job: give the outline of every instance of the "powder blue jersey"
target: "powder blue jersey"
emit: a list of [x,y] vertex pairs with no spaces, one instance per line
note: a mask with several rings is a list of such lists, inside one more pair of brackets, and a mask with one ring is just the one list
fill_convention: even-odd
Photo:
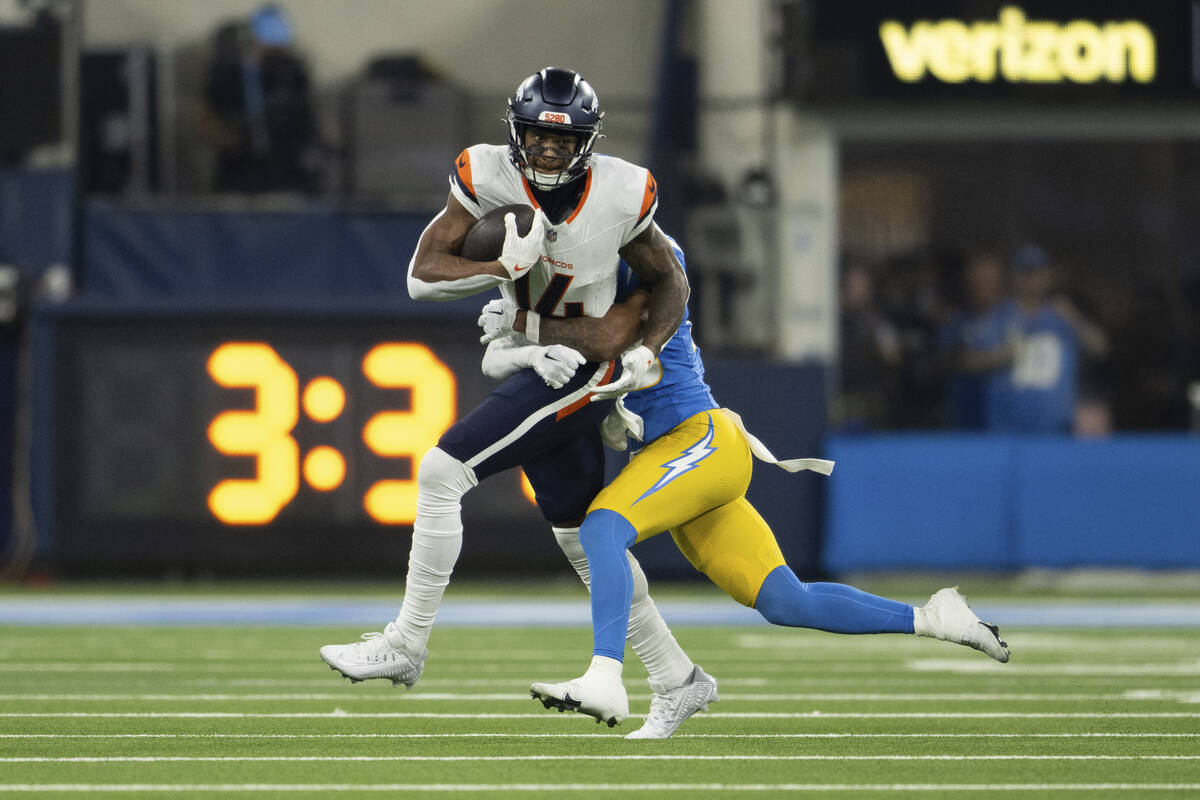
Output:
[[[643,444],[648,444],[697,413],[718,407],[705,380],[705,372],[699,351],[692,338],[692,325],[685,310],[685,316],[677,332],[667,343],[659,355],[663,371],[661,380],[649,387],[628,393],[624,399],[625,408],[641,417],[644,423]],[[620,264],[616,301],[621,302],[641,284],[637,276],[623,260]],[[686,269],[684,253],[676,242],[668,237],[679,263]]]
[[940,335],[942,348],[981,352],[994,350],[1010,342],[1017,342],[1012,364],[981,375],[956,375],[950,384],[950,407],[952,422],[959,427],[1018,433],[1062,433],[1071,431],[1079,360],[1078,336],[1068,323],[1052,306],[1046,305],[1031,314],[1024,313],[1015,301],[1007,300],[980,315],[960,315],[949,322]]
[[999,324],[1019,343],[1008,378],[991,411],[991,429],[1029,433],[1067,433],[1072,429],[1079,363],[1079,344],[1077,334],[1067,321],[1051,305],[1045,305],[1032,314],[1025,314],[1014,300],[1000,305],[995,311]]
[[[949,421],[957,429],[982,430],[997,422],[1000,412],[1000,404],[1005,403],[1010,381],[1009,369],[999,367],[986,373],[955,372],[949,379],[947,401]],[[998,349],[1008,341],[1010,334],[1007,317],[997,314],[993,308],[981,313],[959,312],[939,331],[939,348],[945,352],[984,353]]]

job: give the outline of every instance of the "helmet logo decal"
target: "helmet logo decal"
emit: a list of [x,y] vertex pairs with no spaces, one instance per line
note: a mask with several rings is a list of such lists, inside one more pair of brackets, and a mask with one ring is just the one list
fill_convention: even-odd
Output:
[[539,121],[561,124],[571,124],[571,119],[568,114],[543,110],[538,116]]

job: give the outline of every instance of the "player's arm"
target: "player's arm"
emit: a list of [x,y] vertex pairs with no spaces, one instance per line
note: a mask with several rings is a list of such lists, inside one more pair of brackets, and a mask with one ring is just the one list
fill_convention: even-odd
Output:
[[1101,358],[1107,355],[1109,350],[1109,340],[1103,329],[1085,317],[1067,296],[1059,296],[1053,300],[1054,306],[1073,330],[1078,338],[1085,352],[1092,357]]
[[[639,289],[631,294],[626,301],[613,305],[603,317],[578,317],[566,319],[539,317],[536,341],[543,344],[562,344],[579,352],[589,361],[603,361],[616,359],[638,339],[646,312],[652,302],[650,292]],[[522,310],[516,313],[512,329],[528,335],[529,312]]]
[[672,246],[657,224],[650,224],[645,230],[620,249],[619,253],[641,280],[642,285],[650,290],[647,318],[642,330],[642,344],[656,356],[676,332],[683,320],[690,289],[683,269],[675,255]]
[[449,300],[469,296],[494,287],[510,276],[500,261],[482,262],[471,261],[458,255],[467,233],[477,219],[450,193],[445,208],[431,221],[422,234],[408,268],[408,288],[411,298],[419,300]]

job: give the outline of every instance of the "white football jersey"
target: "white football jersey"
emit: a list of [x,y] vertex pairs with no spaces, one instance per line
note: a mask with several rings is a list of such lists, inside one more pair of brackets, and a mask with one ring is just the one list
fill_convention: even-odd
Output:
[[[503,295],[521,307],[552,317],[603,316],[615,300],[620,249],[650,226],[657,207],[657,184],[648,170],[612,156],[593,155],[585,178],[586,184],[576,207],[561,224],[548,227],[543,258],[529,270],[528,275],[499,283]],[[511,163],[507,145],[479,144],[464,150],[457,159],[450,183],[453,196],[477,218],[501,206],[517,203],[539,207],[524,177]]]

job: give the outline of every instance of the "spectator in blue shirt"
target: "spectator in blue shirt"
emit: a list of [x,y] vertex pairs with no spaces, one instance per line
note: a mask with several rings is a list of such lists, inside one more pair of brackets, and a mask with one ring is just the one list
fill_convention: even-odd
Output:
[[966,272],[967,309],[954,317],[941,331],[940,344],[950,369],[950,421],[955,427],[1014,433],[1072,433],[1078,394],[1078,374],[1082,356],[1102,357],[1109,347],[1104,331],[1086,319],[1065,295],[1055,294],[1052,264],[1044,249],[1028,244],[1015,252],[1009,261],[1013,294],[1005,298],[1003,262],[997,253],[981,252],[971,259]]
[[956,429],[981,430],[987,427],[989,408],[1004,389],[1009,377],[1013,353],[1006,328],[996,310],[1007,298],[1007,287],[1004,258],[998,250],[981,250],[970,255],[965,266],[963,286],[963,309],[954,314],[939,332],[940,362],[949,374],[947,389],[947,415],[949,424]]
[[1010,261],[1013,284],[1013,298],[997,306],[995,324],[1005,331],[1011,358],[1007,379],[989,407],[987,427],[992,430],[1021,433],[1071,433],[1073,428],[1081,356],[1102,357],[1108,350],[1107,337],[1101,329],[1086,319],[1065,295],[1053,294],[1054,285],[1050,259],[1042,248],[1028,244],[1016,251]]

